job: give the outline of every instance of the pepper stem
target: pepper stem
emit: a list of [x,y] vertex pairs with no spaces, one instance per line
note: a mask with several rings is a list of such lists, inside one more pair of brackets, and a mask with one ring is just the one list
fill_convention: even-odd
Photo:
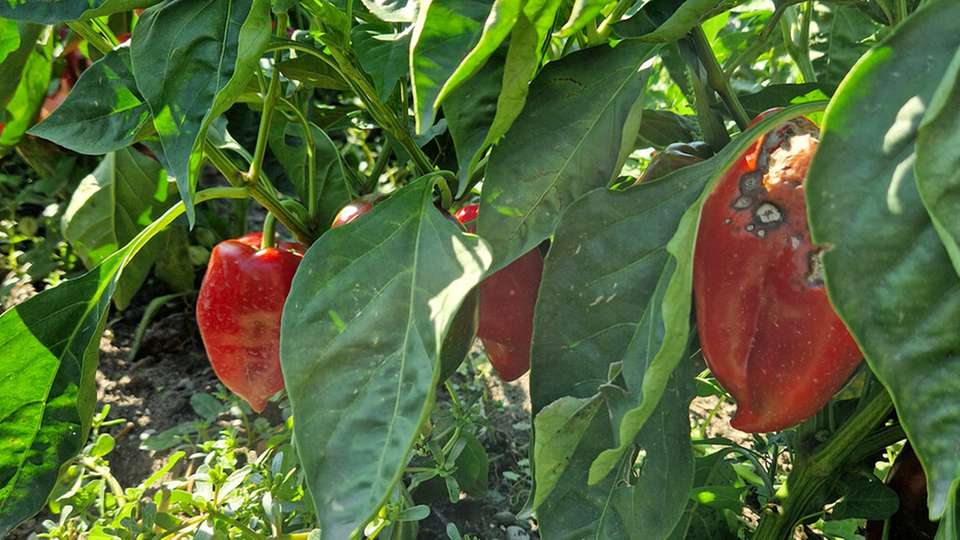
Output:
[[268,212],[263,224],[263,230],[260,249],[267,249],[275,247],[275,228],[276,218],[272,212]]

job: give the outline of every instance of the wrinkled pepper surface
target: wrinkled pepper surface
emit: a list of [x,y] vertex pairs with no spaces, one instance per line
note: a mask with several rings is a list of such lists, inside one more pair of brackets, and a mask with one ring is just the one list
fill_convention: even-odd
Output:
[[280,322],[284,303],[289,292],[292,280],[305,250],[301,244],[280,242],[275,247],[261,248],[262,233],[251,233],[239,238],[221,242],[213,249],[198,297],[197,306],[197,321],[207,354],[217,375],[226,387],[246,400],[255,411],[262,412],[269,398],[284,387],[279,355]]
[[[539,249],[534,249],[485,279],[479,286],[479,322],[477,333],[495,370],[504,381],[513,381],[529,371],[534,312],[543,270],[543,259]],[[472,231],[473,227],[469,224],[477,218],[479,206],[472,204],[461,208],[454,216]]]
[[695,253],[694,288],[699,335],[706,362],[719,383],[737,400],[737,411],[731,426],[747,432],[768,432],[792,427],[813,415],[827,403],[860,363],[863,355],[830,304],[824,286],[819,247],[812,245],[808,226],[803,186],[810,161],[818,145],[818,129],[811,121],[801,118],[780,125],[752,146],[723,177],[702,208]]

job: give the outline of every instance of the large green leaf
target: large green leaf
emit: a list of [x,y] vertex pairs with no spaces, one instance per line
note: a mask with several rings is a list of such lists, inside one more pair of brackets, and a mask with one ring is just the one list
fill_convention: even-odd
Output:
[[618,398],[608,396],[621,391],[612,385],[603,391],[608,397],[595,396],[589,399],[563,398],[541,410],[535,420],[537,435],[534,457],[537,477],[535,509],[541,532],[546,538],[557,539],[609,538],[643,540],[667,538],[684,513],[693,479],[694,465],[690,443],[689,404],[693,394],[691,363],[675,372],[655,415],[635,442],[646,453],[637,475],[631,454],[621,464],[620,473],[597,485],[587,485],[587,471],[591,459],[614,440],[604,400],[609,404]]
[[917,159],[914,167],[920,193],[956,271],[960,276],[960,50],[958,50],[927,111],[920,128],[917,140]]
[[955,21],[960,20],[960,4],[951,0],[936,0],[928,2],[860,61],[839,88],[826,114],[820,146],[809,171],[806,190],[813,240],[829,248],[823,255],[828,293],[837,310],[860,345],[871,368],[891,394],[903,426],[926,470],[932,518],[942,516],[948,498],[960,480],[960,453],[956,452],[960,433],[960,334],[955,330],[960,319],[960,281],[920,199],[913,171],[917,130],[926,109],[960,45]]
[[[183,204],[177,204],[146,228],[124,247],[105,259],[100,265],[83,275],[46,290],[0,315],[0,334],[3,338],[4,361],[0,363],[0,513],[0,536],[4,536],[21,521],[40,511],[56,481],[59,468],[78,453],[86,439],[96,399],[95,373],[98,361],[99,342],[105,323],[111,297],[123,270],[148,241],[184,211]],[[197,202],[217,197],[246,197],[245,189],[221,188],[198,193]]]
[[435,102],[435,106],[439,106],[441,102],[457,88],[479,71],[497,50],[509,34],[518,17],[523,3],[522,0],[495,0],[487,17],[479,40],[457,67],[444,84]]
[[186,203],[188,219],[194,220],[192,198],[200,165],[202,140],[211,121],[230,106],[240,94],[252,76],[270,35],[269,0],[234,0],[214,2],[203,0],[172,0],[145,10],[135,28],[131,49],[132,71],[141,94],[149,105],[163,151],[163,159],[170,174],[176,178],[181,198]]
[[[347,187],[348,178],[338,149],[323,130],[311,123],[310,127],[314,154],[316,178],[313,180],[318,183],[317,196],[317,225],[326,228],[340,209],[349,202],[350,196]],[[308,188],[307,149],[308,143],[300,124],[283,121],[283,118],[275,117],[269,135],[270,148],[281,164],[287,176],[296,189],[301,201],[306,204],[308,200]]]
[[19,20],[24,20],[44,24],[52,24],[80,19],[85,19],[129,11],[135,8],[143,8],[158,2],[160,0],[6,0],[0,3],[0,17]]
[[491,7],[491,0],[423,0],[413,33],[410,48],[410,74],[412,81],[413,99],[417,133],[423,133],[433,125],[436,101],[442,87],[477,43],[483,29],[483,23]]
[[439,356],[443,338],[462,301],[481,278],[490,262],[490,253],[478,237],[464,233],[433,206],[433,191],[437,176],[430,175],[405,186],[367,215],[346,226],[329,230],[307,252],[294,279],[283,316],[281,338],[281,363],[294,414],[297,448],[325,538],[342,540],[361,530],[379,509],[401,476],[420,427],[432,407],[439,370]]
[[[501,144],[494,148],[487,166],[478,228],[479,234],[489,241],[494,251],[495,269],[504,266],[536,245],[551,234],[565,208],[586,191],[606,185],[617,174],[625,127],[644,86],[639,67],[657,50],[655,46],[628,41],[615,48],[599,47],[580,51],[547,66],[536,79],[530,91],[533,97]],[[635,131],[626,138],[632,146],[636,136]]]
[[32,128],[29,133],[49,140],[78,153],[100,155],[127,147],[133,143],[150,120],[150,111],[136,87],[130,67],[130,51],[128,47],[120,47],[108,53],[83,72],[73,89],[61,105],[46,119]]
[[671,268],[667,245],[675,233],[683,215],[700,195],[717,165],[711,162],[692,166],[653,182],[643,184],[622,192],[610,191],[605,187],[592,190],[574,202],[563,215],[546,258],[537,307],[531,356],[531,400],[533,413],[564,396],[587,398],[608,382],[610,365],[616,362],[645,362],[646,358],[627,358],[631,341],[645,337],[642,333],[659,283]]
[[[106,155],[97,168],[79,183],[62,218],[61,229],[63,236],[72,246],[87,268],[93,268],[133,238],[172,204],[166,172],[152,159],[130,149],[124,149]],[[114,300],[119,310],[126,307],[145,279],[161,247],[158,243],[149,243],[133,263],[128,266],[114,293]]]

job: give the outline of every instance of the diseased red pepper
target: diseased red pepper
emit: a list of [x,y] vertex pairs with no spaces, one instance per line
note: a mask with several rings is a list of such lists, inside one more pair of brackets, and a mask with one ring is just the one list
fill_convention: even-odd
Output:
[[800,423],[820,410],[854,371],[863,355],[831,306],[824,287],[819,248],[811,244],[803,188],[807,170],[818,143],[818,128],[811,122],[801,117],[777,127],[745,153],[729,170],[705,202],[701,216],[695,252],[694,287],[700,340],[707,364],[718,381],[737,401],[737,411],[731,426],[747,432],[766,432],[784,429]]
[[289,292],[292,280],[305,250],[301,244],[284,242],[261,250],[262,233],[251,233],[239,238],[219,243],[213,248],[197,301],[197,321],[207,354],[218,377],[232,391],[246,400],[255,411],[262,412],[269,398],[284,387],[279,355],[280,323],[284,302]]
[[[543,259],[539,249],[535,248],[487,278],[480,284],[478,336],[481,340],[493,367],[504,381],[513,381],[529,371],[534,312],[543,270]],[[468,224],[477,219],[479,208],[477,204],[470,204],[456,212],[455,217],[472,231],[475,227]]]

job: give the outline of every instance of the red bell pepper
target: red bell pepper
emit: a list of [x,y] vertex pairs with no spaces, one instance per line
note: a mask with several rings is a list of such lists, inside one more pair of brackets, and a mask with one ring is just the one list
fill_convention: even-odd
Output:
[[747,432],[767,432],[791,427],[813,415],[824,406],[860,363],[863,355],[829,302],[824,286],[819,248],[810,242],[803,186],[809,163],[817,147],[818,128],[811,122],[802,118],[780,125],[746,152],[724,176],[703,206],[695,250],[694,287],[699,335],[706,362],[717,380],[737,400],[737,411],[731,426]]
[[[535,248],[487,278],[479,286],[479,322],[477,333],[495,370],[504,381],[513,381],[529,371],[534,312],[543,270],[543,260],[539,250]],[[456,212],[455,217],[472,231],[475,227],[468,225],[478,217],[479,206],[471,203]]]
[[197,301],[197,321],[207,354],[218,377],[232,391],[246,400],[255,411],[262,412],[269,398],[284,387],[279,355],[281,313],[295,273],[306,248],[298,243],[280,243],[275,247],[261,248],[262,233],[257,232],[219,243],[212,251]]

